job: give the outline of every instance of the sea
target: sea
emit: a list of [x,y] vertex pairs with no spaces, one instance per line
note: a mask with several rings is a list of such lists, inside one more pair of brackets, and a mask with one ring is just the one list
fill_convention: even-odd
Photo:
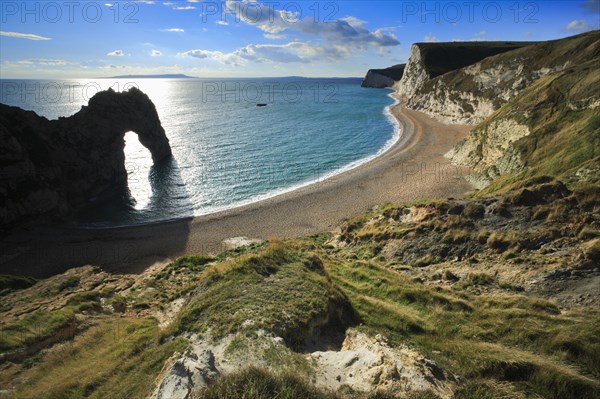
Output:
[[154,103],[172,148],[173,158],[154,166],[148,150],[140,144],[135,132],[125,133],[125,155],[129,191],[125,196],[94,205],[77,216],[74,223],[92,226],[115,226],[158,222],[208,214],[251,203],[323,181],[362,164],[385,152],[399,137],[399,128],[388,108],[394,104],[390,90],[362,88],[360,78],[310,78],[291,77],[266,79],[182,79],[132,78],[81,80],[0,80],[0,102],[33,111],[52,120],[76,113],[96,92],[110,88],[116,91],[128,90],[133,85],[146,93]]

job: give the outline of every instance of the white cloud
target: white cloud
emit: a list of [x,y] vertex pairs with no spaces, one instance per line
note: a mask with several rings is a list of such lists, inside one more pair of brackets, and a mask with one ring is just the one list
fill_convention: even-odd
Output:
[[283,39],[287,37],[286,35],[282,35],[266,33],[263,36],[268,39],[274,40]]
[[150,53],[151,56],[154,57],[158,57],[162,56],[162,52],[158,50],[152,49]]
[[63,67],[69,65],[79,65],[78,63],[72,62],[67,61],[62,59],[57,59],[35,58],[28,59],[23,59],[12,63],[20,66],[27,67],[33,66],[38,68],[46,66],[55,67]]
[[439,42],[439,39],[430,32],[430,33],[425,36],[423,40],[425,41],[423,42],[431,42],[429,43],[435,42]]
[[[214,60],[225,64],[238,65],[248,62],[263,63],[273,62],[278,63],[305,63],[324,60],[339,60],[374,47],[378,49],[399,45],[400,43],[395,35],[380,29],[371,31],[365,27],[366,22],[352,16],[326,22],[317,21],[310,17],[302,19],[299,13],[277,10],[272,7],[253,0],[236,1],[225,0],[226,13],[233,14],[236,19],[261,30],[265,38],[273,40],[281,39],[293,34],[296,38],[291,42],[284,44],[250,44],[228,53],[217,51],[197,49],[179,53],[180,56]],[[305,35],[312,38],[309,40],[304,39]]]
[[324,41],[331,46],[342,45],[356,49],[365,49],[370,46],[396,46],[400,43],[394,34],[387,34],[380,30],[372,32],[364,27],[365,22],[357,18],[350,16],[340,19],[324,22],[317,21],[313,18],[300,19],[298,14],[275,9],[257,2],[242,2],[231,0],[226,0],[226,11],[233,14],[239,19],[250,25],[255,26],[264,32],[272,34],[278,34],[285,31],[291,31],[315,37]]
[[51,38],[49,38],[33,34],[28,33],[8,32],[4,31],[0,31],[0,36],[4,36],[8,37],[24,39],[37,41],[44,40],[51,40]]
[[175,32],[180,33],[184,32],[184,29],[182,28],[170,28],[166,29],[162,29],[163,32]]
[[115,50],[106,54],[108,56],[124,56],[124,52],[121,50]]
[[229,53],[223,53],[219,51],[204,50],[200,49],[187,51],[177,54],[180,56],[214,60],[224,64],[239,65],[246,62],[265,63],[306,63],[323,59],[336,60],[350,55],[352,51],[343,46],[325,47],[309,43],[295,41],[285,44],[251,44],[236,50]]
[[55,66],[61,65],[74,64],[61,59],[50,59],[38,58],[36,59],[31,59],[32,62],[42,65],[57,65]]
[[396,25],[398,26],[393,26],[383,27],[379,29],[380,31],[387,32],[392,32],[403,27],[402,25]]
[[572,31],[581,32],[588,31],[594,29],[592,26],[585,21],[581,20],[574,20],[570,22],[563,28],[567,31]]
[[177,6],[172,8],[175,10],[193,10],[197,8],[194,6]]
[[223,20],[218,20],[217,19],[216,24],[225,26],[229,25],[228,22],[227,22]]
[[485,36],[488,33],[484,30],[476,33],[472,39],[471,37],[471,41],[486,41]]
[[363,27],[366,22],[367,21],[361,20],[353,16],[348,16],[344,18],[340,18],[341,21],[344,21],[354,27]]

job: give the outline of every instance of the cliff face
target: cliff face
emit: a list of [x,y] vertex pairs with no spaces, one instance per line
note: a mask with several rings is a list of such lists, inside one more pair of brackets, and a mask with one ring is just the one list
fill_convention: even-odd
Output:
[[147,96],[135,87],[126,92],[118,93],[110,90],[98,93],[77,113],[70,117],[49,120],[32,112],[0,104],[0,225],[5,228],[16,222],[43,215],[50,216],[65,215],[94,200],[123,193],[127,187],[127,174],[124,164],[124,134],[129,131],[136,131],[142,144],[150,150],[155,163],[171,156],[171,150],[154,105]]
[[[445,155],[455,163],[470,166],[473,173],[468,178],[476,188],[484,188],[498,176],[527,170],[531,173],[544,173],[569,179],[576,175],[596,178],[600,172],[581,166],[599,156],[598,133],[600,129],[598,113],[600,97],[595,91],[600,84],[597,75],[597,66],[600,61],[600,30],[562,39],[545,42],[424,43],[413,44],[403,76],[394,86],[406,106],[424,112],[445,123],[467,124],[475,126],[468,138]],[[563,152],[563,160],[553,156]],[[569,154],[564,153],[566,147],[571,149]]]
[[412,101],[415,96],[423,94],[423,87],[431,79],[476,63],[488,57],[520,48],[531,43],[521,42],[454,42],[452,43],[417,43],[412,45],[409,59],[406,68],[406,73],[396,86],[397,91],[408,101]]
[[[395,86],[407,106],[427,113],[446,123],[457,123],[475,125],[483,121],[507,101],[514,97],[538,79],[550,73],[561,71],[570,66],[579,64],[599,54],[600,48],[598,42],[600,35],[597,31],[561,40],[534,43],[494,42],[463,44],[459,43],[421,43],[413,45],[403,78]],[[474,53],[470,56],[460,57],[470,52]]]
[[[561,70],[552,72],[553,68],[546,68],[544,76],[536,80],[501,106],[499,110],[473,129],[467,139],[456,145],[446,156],[455,163],[471,166],[473,174],[468,178],[476,188],[482,189],[489,185],[496,177],[512,173],[522,172],[531,175],[548,175],[558,177],[565,182],[600,181],[600,172],[597,167],[600,156],[600,95],[597,90],[600,85],[600,77],[596,70],[600,60],[600,38],[597,33],[586,36],[595,40],[580,51],[576,65],[568,66]],[[476,77],[482,81],[486,75]]]
[[402,78],[405,68],[405,64],[399,64],[388,68],[382,69],[370,69],[367,73],[361,84],[362,87],[382,88],[391,87],[398,81]]

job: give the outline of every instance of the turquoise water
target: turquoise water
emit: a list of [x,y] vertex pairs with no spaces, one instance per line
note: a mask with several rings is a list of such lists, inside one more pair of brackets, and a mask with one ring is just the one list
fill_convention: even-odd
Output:
[[[320,79],[286,78],[282,79],[109,79],[68,81],[1,80],[0,102],[34,111],[51,119],[71,115],[79,110],[96,91],[110,87],[121,91],[134,84],[147,94],[154,103],[173,150],[173,160],[153,167],[149,152],[138,142],[136,133],[127,133],[125,153],[130,196],[94,206],[94,210],[79,215],[79,222],[86,224],[124,224],[152,222],[206,214],[252,202],[316,182],[357,165],[375,156],[391,145],[397,135],[395,123],[385,109],[393,103],[388,90],[360,88],[360,79]],[[267,103],[266,107],[258,107],[256,103]]]

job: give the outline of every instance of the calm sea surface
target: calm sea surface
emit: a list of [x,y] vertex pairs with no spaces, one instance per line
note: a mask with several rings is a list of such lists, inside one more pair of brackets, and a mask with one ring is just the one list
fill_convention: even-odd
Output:
[[[396,125],[386,109],[394,102],[388,95],[392,91],[360,88],[360,79],[326,79],[279,78],[271,79],[112,79],[55,81],[13,80],[0,80],[0,102],[30,110],[51,119],[74,114],[97,91],[111,87],[120,92],[133,84],[147,93],[155,105],[173,150],[173,160],[154,167],[148,150],[141,146],[134,132],[127,133],[125,150],[130,196],[100,205],[93,211],[84,212],[79,219],[82,224],[113,225],[152,222],[206,214],[252,202],[319,181],[360,164],[377,155],[392,144],[397,135]],[[267,103],[266,107],[258,107],[256,103]]]

